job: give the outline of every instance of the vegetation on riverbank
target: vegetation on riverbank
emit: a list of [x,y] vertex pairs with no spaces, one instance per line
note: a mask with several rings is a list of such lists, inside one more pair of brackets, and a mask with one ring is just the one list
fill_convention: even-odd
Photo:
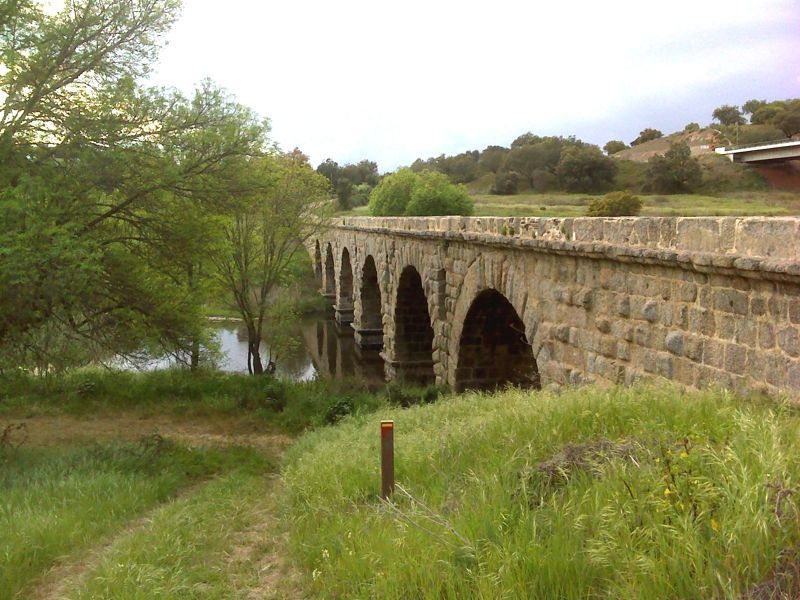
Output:
[[[717,196],[696,194],[652,195],[638,195],[644,203],[639,216],[776,216],[800,214],[800,192],[767,192],[751,191],[724,194]],[[592,201],[602,195],[554,193],[521,193],[513,196],[501,196],[489,194],[473,194],[475,216],[586,217],[588,208]],[[368,216],[367,207],[359,207],[341,215]]]
[[785,405],[739,400],[722,391],[684,393],[669,386],[622,389],[582,388],[559,393],[506,392],[491,396],[469,394],[442,400],[434,405],[381,413],[381,418],[394,417],[399,491],[390,505],[379,501],[378,416],[363,416],[305,435],[290,449],[285,474],[293,555],[312,576],[313,594],[330,597],[545,598],[648,598],[779,597],[759,594],[798,594],[800,526],[797,494],[800,471],[797,409]]

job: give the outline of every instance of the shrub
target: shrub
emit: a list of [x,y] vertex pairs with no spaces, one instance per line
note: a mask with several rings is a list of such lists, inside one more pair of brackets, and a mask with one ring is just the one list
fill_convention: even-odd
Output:
[[563,188],[570,192],[582,192],[605,191],[610,187],[617,172],[616,162],[606,156],[597,148],[592,146],[566,148],[562,153],[556,170],[556,174]]
[[599,198],[594,199],[588,208],[587,215],[599,217],[602,216],[633,216],[638,215],[642,207],[642,200],[638,197],[627,191],[615,191],[607,194]]
[[463,185],[451,183],[447,176],[439,172],[425,171],[417,175],[417,180],[413,188],[409,202],[406,207],[404,214],[408,216],[468,215],[473,213],[474,202]]
[[609,156],[628,148],[628,147],[623,141],[619,140],[609,140],[603,147],[603,149]]
[[473,201],[463,186],[452,184],[446,175],[438,172],[428,171],[416,173],[409,169],[402,169],[395,173],[385,177],[370,194],[369,209],[373,216],[405,216],[470,215],[473,211]]
[[491,194],[502,195],[512,195],[516,193],[518,189],[519,176],[515,171],[505,171],[503,172],[498,172],[495,176],[495,182],[491,189]]
[[671,144],[670,149],[662,156],[654,156],[649,161],[646,176],[647,186],[653,191],[661,193],[673,193],[690,192],[700,184],[702,179],[702,172],[698,160],[692,157],[688,145],[681,143]]

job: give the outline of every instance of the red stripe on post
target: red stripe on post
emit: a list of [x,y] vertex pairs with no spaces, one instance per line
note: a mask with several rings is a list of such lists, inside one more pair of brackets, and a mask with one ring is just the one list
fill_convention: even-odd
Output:
[[394,478],[394,455],[393,434],[394,422],[390,420],[381,421],[381,495],[382,499],[386,500],[390,497],[394,490],[395,485]]

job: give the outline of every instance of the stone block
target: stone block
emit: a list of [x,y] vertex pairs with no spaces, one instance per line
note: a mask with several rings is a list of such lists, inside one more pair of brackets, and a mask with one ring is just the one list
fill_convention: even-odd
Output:
[[724,353],[725,347],[723,343],[717,340],[711,339],[705,341],[703,356],[703,364],[719,369],[724,368]]
[[618,299],[616,306],[616,311],[619,316],[628,317],[630,316],[630,297],[625,296]]
[[724,367],[727,372],[739,374],[744,372],[747,354],[747,348],[737,344],[727,344],[725,347],[725,360]]
[[772,349],[775,345],[775,339],[774,328],[772,324],[768,322],[762,322],[758,324],[758,343],[760,348],[765,349]]
[[715,334],[715,320],[713,312],[707,309],[698,307],[691,307],[689,310],[689,330],[695,333],[711,336]]
[[606,334],[611,331],[611,327],[610,322],[606,319],[601,318],[596,320],[595,323],[596,328],[601,332]]
[[718,311],[733,313],[740,315],[745,315],[748,313],[749,301],[748,296],[740,291],[732,289],[716,289],[714,293],[714,309]]
[[665,345],[668,351],[675,355],[679,356],[683,355],[684,337],[683,333],[679,331],[670,331],[665,338]]
[[704,342],[702,338],[697,336],[688,335],[684,337],[683,353],[686,358],[695,362],[701,362],[703,353]]
[[642,312],[642,317],[649,322],[652,323],[658,320],[658,304],[654,301],[649,301],[645,303]]
[[800,333],[797,328],[790,326],[778,330],[776,338],[778,345],[785,353],[792,357],[800,357]]

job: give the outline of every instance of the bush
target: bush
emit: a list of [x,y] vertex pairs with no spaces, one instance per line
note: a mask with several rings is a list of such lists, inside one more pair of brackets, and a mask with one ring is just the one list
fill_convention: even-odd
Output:
[[370,194],[369,209],[372,216],[402,216],[472,215],[473,209],[473,201],[463,185],[455,185],[450,182],[447,176],[439,172],[427,171],[416,173],[408,169],[402,169],[395,173],[385,177]]
[[417,180],[413,188],[410,200],[403,214],[409,216],[469,215],[473,213],[474,203],[463,185],[452,184],[446,175],[438,172],[425,171],[417,175]]
[[556,171],[557,178],[565,190],[571,192],[592,192],[609,190],[617,172],[617,167],[614,161],[603,154],[597,147],[591,146],[571,147],[563,150]]
[[512,195],[518,192],[519,175],[513,171],[506,171],[504,172],[498,172],[495,176],[495,181],[490,192],[497,195]]
[[638,197],[627,191],[617,191],[606,194],[602,197],[594,199],[588,208],[587,215],[595,217],[624,216],[633,216],[638,215],[642,207],[642,200]]
[[611,140],[606,143],[603,147],[603,149],[609,156],[628,148],[626,144],[620,140]]
[[649,160],[646,178],[648,189],[660,193],[675,193],[690,192],[700,185],[702,178],[702,172],[698,160],[692,157],[688,145],[681,143],[671,144],[670,149],[662,156],[654,156]]

